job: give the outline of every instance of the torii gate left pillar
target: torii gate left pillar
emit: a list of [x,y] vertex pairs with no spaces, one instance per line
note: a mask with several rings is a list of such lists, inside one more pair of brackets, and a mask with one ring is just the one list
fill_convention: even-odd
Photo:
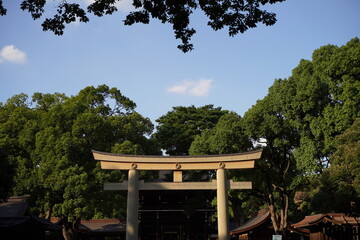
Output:
[[127,208],[127,212],[126,233],[126,240],[137,240],[138,236],[138,213],[139,191],[139,171],[134,169],[128,171],[128,185]]
[[[121,183],[104,183],[104,190],[128,190],[127,207],[126,240],[138,240],[138,212],[139,190],[217,190],[218,233],[218,240],[229,240],[229,226],[228,209],[227,192],[229,188],[234,189],[251,189],[251,182],[237,182],[227,181],[226,176],[226,169],[236,169],[253,168],[255,161],[261,157],[262,150],[252,152],[226,155],[197,156],[193,157],[146,156],[124,155],[105,153],[93,151],[94,158],[101,161],[101,169],[107,169],[128,170],[128,181]],[[174,170],[174,182],[167,182],[145,183],[139,180],[139,170]],[[181,170],[217,170],[217,180],[210,182],[182,182]]]

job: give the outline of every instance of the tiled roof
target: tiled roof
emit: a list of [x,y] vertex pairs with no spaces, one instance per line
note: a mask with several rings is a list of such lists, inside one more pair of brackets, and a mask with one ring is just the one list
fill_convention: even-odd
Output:
[[264,210],[261,210],[252,218],[243,225],[231,231],[231,234],[239,234],[253,229],[261,225],[270,219],[270,214],[268,210],[266,209],[262,209]]

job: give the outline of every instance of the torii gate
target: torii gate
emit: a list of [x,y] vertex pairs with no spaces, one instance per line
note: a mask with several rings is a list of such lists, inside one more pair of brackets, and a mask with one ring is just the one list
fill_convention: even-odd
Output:
[[[128,190],[127,203],[126,240],[138,240],[138,214],[139,190],[217,190],[218,240],[229,240],[229,225],[227,193],[228,189],[252,189],[252,182],[235,182],[226,180],[226,169],[243,169],[254,168],[255,161],[261,158],[262,150],[248,152],[235,154],[217,155],[187,156],[158,156],[136,155],[126,155],[107,153],[96,151],[92,151],[95,160],[100,161],[102,169],[123,170],[128,170],[128,181],[120,183],[104,183],[104,190]],[[160,182],[144,183],[144,181],[139,181],[139,170],[174,170],[173,182]],[[217,179],[210,182],[182,182],[182,170],[216,170],[216,175]]]

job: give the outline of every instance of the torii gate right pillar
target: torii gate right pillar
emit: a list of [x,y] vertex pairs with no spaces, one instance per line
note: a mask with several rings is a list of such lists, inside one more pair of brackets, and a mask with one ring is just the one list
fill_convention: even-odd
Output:
[[217,170],[217,203],[218,225],[218,239],[221,240],[229,240],[229,224],[228,209],[227,188],[226,173],[225,169],[221,168]]

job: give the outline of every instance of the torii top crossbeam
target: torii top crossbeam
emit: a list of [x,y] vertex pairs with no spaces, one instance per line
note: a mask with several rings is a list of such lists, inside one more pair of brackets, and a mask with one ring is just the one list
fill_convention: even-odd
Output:
[[100,161],[102,169],[125,170],[137,169],[138,170],[215,170],[220,168],[223,169],[235,169],[254,168],[255,160],[261,158],[262,150],[258,150],[249,152],[233,154],[215,155],[187,156],[161,156],[139,155],[131,155],[115,154],[96,151],[92,150],[94,159]]

